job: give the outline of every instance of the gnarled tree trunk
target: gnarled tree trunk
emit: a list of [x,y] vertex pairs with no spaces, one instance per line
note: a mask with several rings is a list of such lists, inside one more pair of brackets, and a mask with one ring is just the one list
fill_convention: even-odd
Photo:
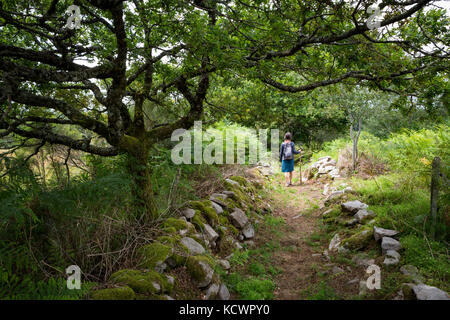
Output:
[[156,219],[159,214],[154,195],[151,177],[151,169],[147,162],[148,158],[148,149],[146,148],[139,153],[135,152],[127,154],[128,161],[127,168],[132,176],[136,187],[136,193],[135,195],[137,203],[136,208],[140,208],[141,211],[139,215],[152,220]]

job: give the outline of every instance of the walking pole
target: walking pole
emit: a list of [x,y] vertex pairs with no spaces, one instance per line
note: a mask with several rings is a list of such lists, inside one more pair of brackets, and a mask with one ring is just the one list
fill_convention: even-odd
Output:
[[300,153],[299,166],[300,181],[300,185],[302,185],[302,173],[301,168],[302,154],[300,149]]

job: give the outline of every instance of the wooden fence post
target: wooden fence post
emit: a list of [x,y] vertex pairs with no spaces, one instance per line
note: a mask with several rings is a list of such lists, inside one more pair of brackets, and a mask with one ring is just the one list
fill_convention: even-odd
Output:
[[432,164],[432,171],[430,191],[430,204],[431,226],[431,235],[432,239],[435,239],[436,231],[437,216],[438,206],[439,193],[440,179],[440,169],[441,159],[438,157],[434,157]]

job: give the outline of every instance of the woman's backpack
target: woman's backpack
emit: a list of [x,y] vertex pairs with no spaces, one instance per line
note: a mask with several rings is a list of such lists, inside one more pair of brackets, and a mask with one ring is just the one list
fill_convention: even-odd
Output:
[[288,143],[284,145],[283,156],[284,154],[284,160],[289,160],[293,159],[293,156],[292,143]]

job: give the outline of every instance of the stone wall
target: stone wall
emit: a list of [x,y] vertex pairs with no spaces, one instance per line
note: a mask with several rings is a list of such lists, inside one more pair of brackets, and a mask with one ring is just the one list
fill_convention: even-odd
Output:
[[118,271],[111,275],[108,284],[109,288],[95,291],[91,294],[91,299],[160,299],[171,300],[173,294],[177,289],[177,283],[176,275],[168,275],[170,271],[182,266],[186,268],[193,286],[201,290],[204,299],[217,299],[226,300],[230,298],[230,294],[226,286],[215,271],[217,266],[226,270],[230,268],[229,258],[235,249],[241,250],[244,244],[252,245],[252,239],[255,234],[255,225],[261,216],[270,212],[270,206],[262,201],[261,195],[267,171],[265,167],[256,167],[249,171],[250,179],[239,176],[233,176],[224,181],[225,190],[219,193],[212,193],[209,198],[189,202],[185,207],[180,209],[177,216],[167,218],[162,224],[161,233],[153,242],[138,249],[139,262],[135,269],[126,269]]

